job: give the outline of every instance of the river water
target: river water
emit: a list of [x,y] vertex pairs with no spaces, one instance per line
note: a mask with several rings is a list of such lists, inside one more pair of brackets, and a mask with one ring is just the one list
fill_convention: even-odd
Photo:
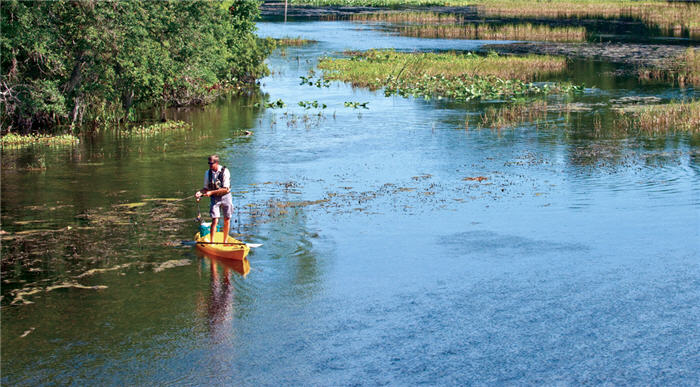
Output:
[[[2,228],[11,234],[3,240],[2,383],[8,385],[65,384],[83,385],[222,384],[594,384],[693,384],[700,380],[699,139],[680,134],[653,138],[621,135],[606,127],[610,99],[653,96],[666,100],[693,96],[696,92],[614,76],[617,65],[576,60],[561,77],[590,87],[574,100],[584,111],[549,115],[547,125],[524,124],[507,130],[477,129],[477,121],[486,104],[399,98],[335,83],[321,88],[298,84],[320,57],[348,50],[390,47],[401,49],[476,49],[486,41],[419,39],[394,36],[365,23],[307,22],[259,22],[261,36],[303,36],[319,43],[278,51],[268,60],[273,74],[261,81],[263,96],[229,97],[204,108],[168,112],[170,117],[192,122],[193,130],[155,138],[96,137],[71,150],[28,150],[2,156]],[[217,152],[231,171],[237,209],[233,229],[246,241],[264,244],[250,253],[248,267],[197,255],[192,248],[177,245],[196,233],[194,201],[173,202],[197,190],[211,152]],[[281,110],[256,107],[262,97],[287,103]],[[316,100],[328,108],[304,110],[296,102]],[[22,169],[39,158],[47,165],[43,170]],[[344,107],[345,102],[368,102],[369,110]],[[15,234],[34,229],[51,230],[36,234]]]

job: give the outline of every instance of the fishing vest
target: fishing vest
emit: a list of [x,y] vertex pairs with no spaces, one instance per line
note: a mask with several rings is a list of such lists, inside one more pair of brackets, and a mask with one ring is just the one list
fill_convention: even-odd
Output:
[[216,179],[214,179],[214,171],[210,169],[209,172],[209,177],[208,181],[209,181],[207,188],[209,190],[217,190],[224,187],[224,173],[227,167],[223,166],[222,167],[221,172],[220,170]]

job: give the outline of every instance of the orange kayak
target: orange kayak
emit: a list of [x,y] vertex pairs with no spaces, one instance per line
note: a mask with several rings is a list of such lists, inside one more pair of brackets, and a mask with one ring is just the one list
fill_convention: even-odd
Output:
[[206,254],[215,256],[215,257],[239,260],[245,259],[249,252],[250,248],[242,242],[229,236],[225,245],[223,242],[224,232],[215,232],[213,243],[210,243],[210,236],[200,237],[199,233],[196,234],[194,240],[195,240],[197,249]]

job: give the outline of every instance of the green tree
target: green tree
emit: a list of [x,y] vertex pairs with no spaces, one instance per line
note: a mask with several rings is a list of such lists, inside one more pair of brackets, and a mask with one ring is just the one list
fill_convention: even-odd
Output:
[[0,43],[1,57],[0,94],[2,131],[45,131],[60,126],[76,127],[83,123],[94,125],[134,117],[138,112],[175,105],[203,104],[212,100],[221,89],[254,83],[256,79],[268,73],[264,61],[271,48],[271,43],[256,38],[254,21],[258,16],[258,6],[254,0],[221,1],[151,1],[142,0],[105,2],[92,0],[47,2],[9,0],[0,5]]

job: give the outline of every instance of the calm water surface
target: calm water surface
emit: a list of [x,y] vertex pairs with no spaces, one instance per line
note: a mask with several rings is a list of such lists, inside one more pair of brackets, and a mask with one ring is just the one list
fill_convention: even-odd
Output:
[[[694,96],[697,92],[613,77],[614,65],[575,61],[563,77],[590,87],[573,101],[586,108],[584,112],[549,116],[549,125],[530,124],[500,131],[475,128],[485,104],[394,98],[336,83],[325,89],[299,85],[299,77],[314,67],[319,57],[351,49],[474,49],[487,42],[395,37],[367,25],[338,22],[259,23],[261,36],[303,36],[319,43],[278,52],[268,61],[274,74],[262,81],[262,90],[270,100],[282,99],[288,105],[281,109],[260,109],[260,95],[226,99],[205,108],[170,112],[172,117],[192,122],[194,130],[150,139],[95,138],[67,151],[30,151],[2,155],[2,229],[12,233],[35,229],[59,230],[38,238],[3,239],[2,382],[8,385],[63,384],[236,384],[244,385],[315,384],[690,384],[700,381],[700,170],[697,138],[684,135],[650,138],[620,136],[607,127],[611,98],[655,96],[664,100]],[[218,152],[231,171],[237,206],[235,229],[245,240],[264,244],[250,253],[250,268],[200,256],[176,243],[195,234],[196,205],[191,200],[165,205],[165,198],[183,198],[199,187],[207,153]],[[19,170],[40,156],[48,165],[44,171]],[[305,110],[296,103],[317,100],[329,108]],[[345,108],[344,101],[369,102],[369,110]],[[106,288],[51,287],[76,284]],[[146,202],[135,209],[118,205]],[[16,299],[22,289],[34,292]]]

